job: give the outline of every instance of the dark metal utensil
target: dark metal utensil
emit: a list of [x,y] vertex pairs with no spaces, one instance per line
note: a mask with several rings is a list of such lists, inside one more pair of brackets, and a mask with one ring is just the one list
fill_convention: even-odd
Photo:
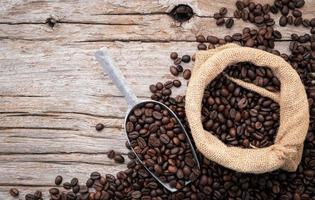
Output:
[[[121,72],[118,68],[114,66],[113,62],[108,54],[106,49],[104,48],[97,51],[95,54],[97,60],[101,65],[105,73],[107,73],[111,79],[115,84],[124,96],[128,104],[128,111],[126,115],[124,123],[125,133],[127,137],[129,144],[130,141],[126,131],[126,124],[129,116],[134,108],[141,107],[146,103],[150,103],[159,104],[163,108],[167,109],[171,115],[175,118],[182,129],[184,134],[185,134],[188,142],[191,148],[194,159],[198,168],[200,169],[200,164],[195,151],[188,135],[183,125],[179,119],[174,112],[165,105],[160,102],[152,100],[146,100],[142,101],[138,99],[127,84]],[[154,173],[150,171],[138,156],[130,144],[132,150],[137,158],[140,162],[151,175],[162,185],[167,189],[172,192],[178,191],[176,190],[178,189],[170,187],[168,183],[165,183],[158,178]],[[192,182],[190,181],[186,181],[185,184],[186,185]]]

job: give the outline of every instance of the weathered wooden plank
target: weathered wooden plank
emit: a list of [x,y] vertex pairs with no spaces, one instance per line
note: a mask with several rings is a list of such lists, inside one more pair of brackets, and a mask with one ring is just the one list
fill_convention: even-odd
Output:
[[[136,15],[119,15],[111,16],[97,15],[95,16],[85,17],[86,22],[79,23],[75,22],[71,23],[58,23],[52,28],[45,24],[0,24],[0,38],[5,39],[17,40],[48,41],[55,40],[67,42],[102,41],[132,41],[157,42],[162,41],[166,42],[173,41],[195,41],[195,36],[199,34],[210,35],[226,35],[241,32],[243,27],[255,27],[253,24],[247,23],[241,20],[236,20],[234,26],[230,29],[216,26],[214,18],[203,18],[197,17],[193,18],[188,22],[181,25],[174,22],[168,15],[146,15],[142,16]],[[295,27],[291,26],[281,27],[276,27],[283,35],[283,39],[290,39],[290,35],[293,33],[304,34],[309,32],[309,29],[301,27]]]
[[[70,154],[62,155],[56,154],[34,155],[24,155],[0,155],[0,162],[1,166],[0,171],[1,173],[0,186],[12,186],[16,185],[27,186],[53,186],[55,177],[61,174],[64,178],[64,182],[69,181],[74,177],[78,178],[83,185],[92,171],[97,171],[103,174],[110,173],[115,174],[119,171],[126,169],[126,164],[117,164],[112,160],[108,159],[106,154]],[[130,160],[125,155],[126,163]]]
[[[78,2],[74,0],[62,1],[55,1],[45,0],[41,1],[19,0],[12,1],[10,0],[5,0],[1,2],[2,7],[0,9],[1,12],[0,17],[2,22],[19,23],[17,22],[32,23],[43,23],[48,18],[54,16],[57,20],[72,21],[87,21],[86,16],[101,15],[133,15],[168,14],[177,4],[186,4],[192,7],[197,16],[210,17],[222,7],[226,7],[228,10],[227,16],[233,16],[233,12],[235,9],[235,0],[216,1],[202,0],[136,0],[131,1],[119,0],[106,0],[108,1],[96,0],[92,1],[86,0]],[[311,0],[306,0],[306,5],[301,9],[305,18],[310,18],[314,17],[313,7],[315,3]],[[256,0],[255,2],[265,3],[268,2],[272,4],[273,0]]]

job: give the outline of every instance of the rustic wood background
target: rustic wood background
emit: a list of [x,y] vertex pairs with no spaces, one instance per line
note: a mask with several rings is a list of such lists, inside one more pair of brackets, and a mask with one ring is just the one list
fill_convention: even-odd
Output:
[[[122,128],[123,119],[127,106],[121,95],[94,59],[94,52],[100,47],[108,47],[115,61],[138,96],[147,99],[150,95],[148,85],[161,80],[165,81],[171,78],[168,71],[171,62],[168,58],[171,51],[192,54],[196,51],[195,35],[200,34],[226,35],[241,31],[245,26],[252,27],[254,26],[237,19],[233,28],[229,30],[215,25],[212,15],[225,5],[229,11],[228,15],[232,17],[234,9],[234,0],[217,1],[209,0],[71,0],[64,1],[52,0],[0,0],[0,199],[12,199],[8,194],[9,188],[16,187],[20,189],[22,198],[26,193],[38,190],[46,191],[53,185],[55,176],[59,174],[69,181],[73,177],[78,177],[80,181],[85,181],[91,172],[114,173],[124,169],[126,165],[117,165],[106,157],[107,150],[113,149],[125,154],[127,151],[124,145],[125,139]],[[182,24],[175,22],[167,15],[177,3],[188,3],[196,14],[189,22]],[[276,43],[276,48],[287,53],[291,33],[305,33],[310,31],[302,27],[288,26],[280,29],[285,37]],[[314,18],[315,1],[309,0],[303,10],[305,18]],[[95,132],[94,125],[100,122],[104,123],[106,127],[102,132]],[[50,17],[58,22],[51,28],[46,21]]]

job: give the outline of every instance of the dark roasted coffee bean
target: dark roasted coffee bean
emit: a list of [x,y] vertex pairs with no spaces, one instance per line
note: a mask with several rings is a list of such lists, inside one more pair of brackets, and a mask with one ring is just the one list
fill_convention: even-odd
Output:
[[72,183],[66,182],[64,183],[63,184],[63,188],[67,189],[67,190],[71,189],[72,185],[70,184]]
[[50,190],[49,188],[49,192],[52,196],[53,195],[59,194],[59,189],[55,188],[51,188]]
[[99,172],[92,172],[90,176],[91,179],[93,180],[97,180],[101,178],[101,176]]
[[35,200],[35,196],[32,194],[26,194],[25,199],[26,200]]
[[174,60],[178,58],[178,54],[176,52],[172,52],[170,55],[170,57],[173,61]]
[[226,28],[230,28],[234,25],[234,21],[233,18],[228,18],[225,23]]
[[221,26],[225,23],[225,19],[224,18],[220,18],[216,20],[216,25]]
[[41,199],[42,197],[42,192],[37,190],[34,194],[35,199]]
[[191,59],[189,55],[185,55],[183,56],[182,57],[182,62],[186,63],[190,62]]
[[117,154],[116,156],[115,154],[114,161],[117,163],[124,163],[125,160],[123,156],[119,154]]
[[292,11],[292,15],[297,18],[302,16],[302,12],[299,10],[296,9]]
[[14,197],[20,196],[19,195],[19,191],[15,188],[11,188],[9,191],[10,195]]
[[181,82],[178,80],[174,80],[173,83],[174,86],[178,88],[179,87],[181,86]]
[[86,182],[86,186],[89,188],[92,187],[93,183],[94,183],[93,179],[89,178]]
[[98,132],[99,131],[103,130],[105,126],[103,125],[105,124],[99,123],[95,126],[95,128]]
[[279,25],[282,26],[286,26],[288,22],[287,17],[285,16],[281,16],[279,21]]
[[189,69],[185,69],[183,73],[183,78],[187,80],[190,79],[191,75],[191,71]]
[[71,183],[72,187],[77,185],[78,183],[78,179],[77,178],[73,178],[71,181]]
[[73,193],[75,193],[75,194],[79,192],[80,190],[80,186],[79,185],[75,185],[72,189]]
[[56,176],[55,180],[55,184],[58,185],[60,185],[62,183],[63,179],[63,177],[59,175],[57,176]]
[[203,43],[199,44],[197,48],[199,49],[197,50],[207,50],[207,46]]
[[218,44],[219,40],[217,37],[213,36],[208,36],[207,39],[207,41],[213,44]]
[[196,37],[196,41],[200,43],[202,43],[206,42],[206,40],[204,36],[203,35],[199,35],[197,36]]
[[223,7],[221,9],[220,7],[219,13],[221,16],[225,16],[227,13],[227,8]]

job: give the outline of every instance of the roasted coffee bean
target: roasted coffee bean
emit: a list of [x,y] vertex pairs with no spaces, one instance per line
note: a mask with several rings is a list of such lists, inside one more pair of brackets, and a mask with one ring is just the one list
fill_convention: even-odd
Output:
[[35,196],[32,194],[26,194],[25,196],[25,200],[35,200]]
[[178,80],[174,80],[173,83],[174,86],[178,88],[179,87],[181,86],[181,82]]
[[191,59],[189,55],[185,55],[183,56],[182,57],[182,62],[186,63],[190,62]]
[[41,199],[42,197],[42,192],[37,190],[34,194],[35,199]]
[[92,186],[94,182],[94,180],[90,178],[86,181],[86,185],[88,188],[92,187]]
[[123,156],[119,154],[117,154],[116,156],[115,154],[114,161],[117,163],[124,163],[125,160]]
[[101,176],[99,172],[92,172],[90,176],[91,179],[93,180],[97,180],[101,178]]
[[75,185],[75,187],[74,185],[72,189],[73,193],[77,194],[75,193],[78,193],[80,190],[80,186],[79,185]]
[[286,16],[281,16],[279,21],[279,25],[282,26],[286,26],[288,22],[288,20]]
[[11,188],[9,191],[10,195],[14,197],[20,196],[19,195],[19,190],[18,190],[15,188]]
[[196,35],[196,41],[200,43],[202,43],[206,42],[206,38],[202,35],[198,35],[197,37]]
[[176,52],[172,52],[170,55],[170,57],[173,61],[174,60],[178,58],[178,54]]
[[100,123],[98,123],[95,127],[96,130],[99,131],[103,130],[105,128],[104,124]]
[[183,73],[183,78],[187,80],[190,79],[191,75],[191,71],[189,69],[185,69]]
[[203,43],[199,44],[197,48],[199,49],[197,50],[207,50],[207,46]]
[[216,20],[216,24],[219,26],[221,26],[225,23],[225,19],[224,18],[220,18]]
[[49,188],[49,192],[52,196],[53,195],[59,194],[59,189],[55,188],[51,188],[50,190]]
[[72,183],[66,182],[64,183],[63,184],[63,188],[67,189],[67,190],[71,189],[72,185],[70,184]]
[[225,23],[225,27],[227,28],[231,28],[234,24],[234,22],[233,18],[228,18]]
[[62,183],[63,179],[63,177],[59,175],[57,176],[56,176],[55,180],[55,184],[58,185],[60,185]]
[[208,36],[207,39],[207,41],[213,44],[218,44],[219,40],[217,37],[213,36]]
[[227,8],[223,7],[221,9],[220,7],[219,13],[221,16],[225,16],[227,13]]
[[71,183],[72,187],[76,186],[78,183],[78,179],[77,178],[73,178],[71,181]]

